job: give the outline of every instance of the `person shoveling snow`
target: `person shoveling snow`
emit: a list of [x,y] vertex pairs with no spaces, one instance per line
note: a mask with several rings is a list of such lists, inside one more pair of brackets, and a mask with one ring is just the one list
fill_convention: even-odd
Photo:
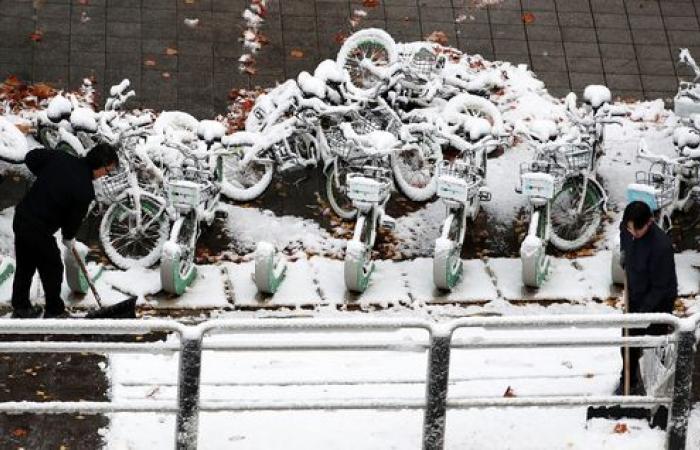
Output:
[[29,191],[16,208],[13,224],[15,236],[16,271],[13,284],[12,305],[14,318],[33,318],[41,316],[42,308],[38,305],[32,305],[29,299],[30,286],[35,272],[39,272],[46,298],[45,318],[67,317],[65,305],[60,295],[63,272],[61,257],[54,235],[60,228],[65,246],[73,249],[76,234],[91,202],[95,199],[96,186],[101,185],[108,173],[118,165],[117,151],[111,146],[104,144],[94,147],[82,160],[63,152],[43,149],[36,149],[28,152],[24,161],[31,172],[37,177]]

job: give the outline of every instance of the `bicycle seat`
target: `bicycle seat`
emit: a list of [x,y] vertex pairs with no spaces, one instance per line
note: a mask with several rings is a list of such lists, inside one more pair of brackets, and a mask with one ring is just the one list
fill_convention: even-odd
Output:
[[464,121],[464,128],[468,135],[469,139],[473,142],[475,142],[491,134],[492,128],[491,123],[487,120],[481,117],[470,117]]
[[700,134],[696,129],[685,126],[682,126],[675,129],[673,135],[673,141],[675,146],[679,148],[689,147],[692,148],[697,148],[700,144]]
[[529,127],[529,133],[530,137],[539,142],[544,143],[556,140],[559,135],[559,132],[556,123],[550,120],[533,120]]
[[603,105],[612,101],[612,96],[610,90],[606,86],[600,85],[588,85],[584,90],[583,96],[586,103],[590,105],[594,110],[598,110]]
[[50,100],[46,111],[47,117],[50,120],[55,123],[59,123],[63,120],[69,120],[73,109],[71,102],[66,98],[60,95],[58,95]]
[[70,114],[70,119],[71,125],[75,131],[82,131],[90,133],[95,133],[97,130],[97,120],[96,122],[95,112],[90,109],[86,108],[77,108]]
[[213,120],[203,120],[199,122],[197,130],[197,135],[200,139],[204,140],[209,147],[214,141],[220,141],[225,134],[226,130],[225,126],[221,123],[217,121]]

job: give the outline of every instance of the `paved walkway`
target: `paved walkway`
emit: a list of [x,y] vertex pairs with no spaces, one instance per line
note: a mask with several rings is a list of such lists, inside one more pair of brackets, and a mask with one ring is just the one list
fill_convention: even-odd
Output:
[[[259,54],[259,74],[251,79],[239,73],[237,60],[243,52],[239,38],[244,26],[241,14],[249,0],[0,0],[0,77],[15,74],[27,80],[52,82],[60,86],[77,87],[83,77],[93,75],[101,86],[108,86],[124,77],[131,78],[141,103],[156,108],[181,108],[203,117],[224,111],[228,90],[251,83],[265,86],[312,68],[323,58],[333,57],[339,47],[336,36],[350,31],[349,16],[360,7],[368,13],[357,27],[385,27],[398,40],[417,40],[435,31],[444,31],[451,45],[492,58],[527,63],[558,94],[593,83],[607,83],[617,95],[639,98],[672,97],[677,85],[677,76],[687,74],[675,64],[678,47],[687,46],[700,58],[700,0],[381,0],[376,7],[363,8],[363,0],[271,0],[264,30],[270,41]],[[199,19],[198,26],[188,26],[185,19]],[[491,6],[479,8],[478,3],[495,3]]]

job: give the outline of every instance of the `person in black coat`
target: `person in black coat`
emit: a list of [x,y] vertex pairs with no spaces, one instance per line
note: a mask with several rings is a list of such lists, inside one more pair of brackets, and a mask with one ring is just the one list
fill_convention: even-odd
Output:
[[84,158],[78,158],[61,151],[42,149],[36,149],[27,153],[25,163],[36,178],[27,194],[16,207],[13,225],[15,240],[16,267],[13,285],[12,300],[13,318],[33,318],[41,315],[43,309],[38,305],[32,306],[29,299],[30,288],[34,273],[38,271],[44,288],[46,309],[44,318],[66,316],[65,306],[60,294],[63,275],[63,264],[54,235],[60,228],[64,244],[70,249],[73,245],[75,237],[90,204],[96,196],[92,181],[107,175],[118,163],[118,157],[114,147],[106,144],[99,144],[89,151]]
[[[636,201],[628,204],[623,214],[620,230],[621,263],[625,271],[630,313],[672,313],[677,295],[677,280],[672,242],[668,235],[658,227],[654,220],[650,207],[644,202]],[[632,393],[640,395],[644,393],[639,370],[640,348],[630,348],[630,384]],[[668,326],[654,324],[644,329],[629,329],[629,336],[650,335],[663,335],[668,333]],[[617,392],[622,392],[622,380]]]

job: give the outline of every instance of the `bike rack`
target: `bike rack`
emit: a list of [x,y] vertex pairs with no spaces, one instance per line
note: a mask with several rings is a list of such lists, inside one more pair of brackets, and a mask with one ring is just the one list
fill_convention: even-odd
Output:
[[[357,409],[378,410],[424,409],[423,450],[438,450],[444,448],[447,409],[464,409],[482,407],[585,406],[615,405],[634,406],[670,405],[670,418],[667,430],[666,450],[684,450],[691,404],[690,393],[695,353],[696,331],[700,322],[700,314],[681,319],[668,314],[574,315],[515,317],[471,317],[437,323],[419,319],[396,320],[264,319],[211,319],[195,326],[187,326],[173,320],[34,320],[0,319],[0,334],[136,334],[159,331],[178,334],[179,342],[134,343],[114,342],[58,342],[24,341],[0,342],[0,353],[80,352],[107,353],[162,353],[179,352],[178,401],[62,402],[0,402],[0,413],[9,414],[35,413],[44,414],[70,413],[93,414],[116,412],[156,412],[177,414],[175,440],[176,449],[195,450],[197,446],[200,411],[272,411]],[[672,397],[650,397],[592,396],[448,398],[450,359],[452,349],[478,349],[629,346],[654,348],[671,344],[676,343],[677,353]],[[220,350],[253,352],[266,351],[427,351],[426,398],[365,399],[257,402],[245,401],[202,402],[199,398],[202,356],[203,350],[212,351]],[[388,341],[359,339],[347,342],[206,342],[204,338],[211,333],[231,332],[270,333],[278,331],[318,331],[338,332],[396,331],[400,329],[427,330],[429,340]],[[453,339],[454,332],[461,328],[508,329],[597,328],[646,327],[651,324],[666,324],[674,330],[668,336],[606,337],[597,339],[572,337],[554,338],[549,337],[519,338],[482,336],[466,339]]]

